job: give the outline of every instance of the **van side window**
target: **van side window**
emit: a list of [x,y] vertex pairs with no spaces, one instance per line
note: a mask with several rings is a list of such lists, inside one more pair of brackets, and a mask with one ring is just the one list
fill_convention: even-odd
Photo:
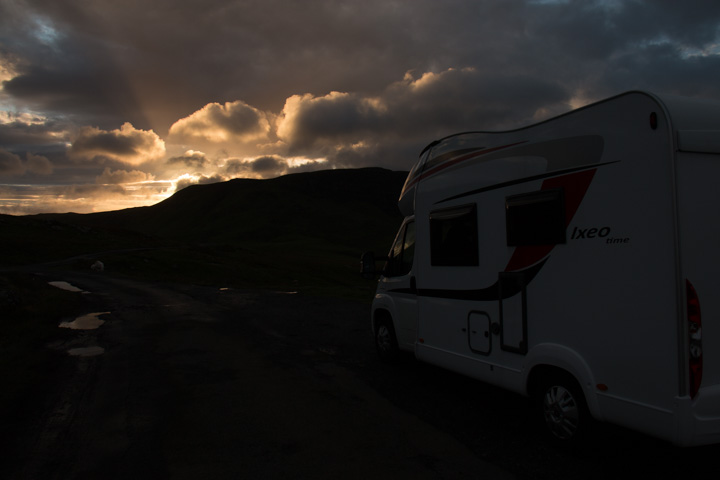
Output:
[[392,247],[388,261],[385,266],[385,270],[384,274],[389,277],[406,275],[410,272],[413,262],[415,246],[415,222],[408,222],[403,229],[398,235],[395,242]]
[[479,266],[478,241],[478,230],[476,206],[472,205],[435,211],[430,213],[431,266]]
[[506,224],[507,246],[547,245],[562,244],[566,243],[566,221],[565,216],[564,193],[563,189],[549,189],[506,197],[505,207],[506,213]]

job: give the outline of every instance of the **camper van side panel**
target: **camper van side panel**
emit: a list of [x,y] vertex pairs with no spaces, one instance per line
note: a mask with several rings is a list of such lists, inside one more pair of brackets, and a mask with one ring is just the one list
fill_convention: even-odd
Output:
[[[598,167],[581,205],[568,228],[568,243],[551,254],[533,293],[536,298],[549,300],[542,304],[544,316],[560,319],[562,333],[553,332],[554,338],[536,323],[531,322],[530,334],[539,342],[558,341],[578,352],[590,368],[592,377],[586,380],[586,396],[597,400],[596,415],[600,418],[668,439],[672,438],[678,381],[677,368],[677,283],[673,188],[673,155],[668,120],[655,102],[646,97],[625,97],[613,105],[605,104],[596,112],[603,127],[604,148],[603,163],[612,162]],[[654,130],[648,121],[654,111],[658,117],[658,126]],[[559,289],[555,280],[542,282],[546,274],[548,279],[565,278]]]
[[[655,98],[642,94],[628,94],[527,129],[451,140],[461,152],[442,174],[425,177],[416,187],[418,326],[417,357],[524,394],[536,358],[555,366],[577,365],[576,374],[595,416],[667,438],[673,436],[675,399],[677,395],[677,285],[672,147],[668,121]],[[509,207],[547,201],[552,209],[559,191],[565,206],[564,236],[552,230],[524,240],[521,226],[518,241],[508,229]],[[447,260],[433,238],[449,239],[453,218],[474,218],[477,248],[463,260]],[[473,340],[473,335],[485,335],[489,323],[489,342]],[[654,129],[649,120],[654,112],[658,122]],[[449,142],[435,148],[453,149]],[[533,217],[520,212],[518,218]],[[526,245],[535,241],[545,245]]]

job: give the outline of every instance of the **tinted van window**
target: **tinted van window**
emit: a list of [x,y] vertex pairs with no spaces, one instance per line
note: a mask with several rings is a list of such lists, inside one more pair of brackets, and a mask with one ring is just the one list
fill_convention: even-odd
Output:
[[476,208],[475,204],[456,208],[439,210],[431,213],[430,218],[431,264],[435,266],[475,266],[479,265],[478,242],[478,229]]
[[562,189],[551,189],[510,196],[506,198],[505,208],[506,212],[506,222],[507,246],[547,245],[566,243],[566,234],[564,197]]

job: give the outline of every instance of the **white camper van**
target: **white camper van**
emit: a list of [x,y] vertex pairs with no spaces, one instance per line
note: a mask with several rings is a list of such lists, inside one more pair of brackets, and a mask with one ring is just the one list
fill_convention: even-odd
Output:
[[552,435],[566,441],[583,435],[591,418],[621,425],[685,446],[720,442],[720,136],[720,103],[630,92],[528,127],[512,131],[459,133],[429,144],[409,174],[398,203],[404,219],[379,281],[372,307],[372,328],[380,355],[387,358],[404,349],[420,359],[533,398]]

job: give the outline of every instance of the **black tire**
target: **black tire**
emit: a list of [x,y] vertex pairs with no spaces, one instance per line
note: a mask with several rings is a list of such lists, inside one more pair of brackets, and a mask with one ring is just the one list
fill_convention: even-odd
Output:
[[391,318],[382,318],[377,321],[374,334],[375,346],[381,361],[387,363],[391,363],[397,360],[399,355],[399,351],[397,339]]
[[533,395],[534,410],[540,427],[550,440],[561,446],[578,446],[585,442],[588,438],[594,422],[589,412],[583,392],[576,380],[570,375],[563,372],[557,371],[545,375],[537,385]]

